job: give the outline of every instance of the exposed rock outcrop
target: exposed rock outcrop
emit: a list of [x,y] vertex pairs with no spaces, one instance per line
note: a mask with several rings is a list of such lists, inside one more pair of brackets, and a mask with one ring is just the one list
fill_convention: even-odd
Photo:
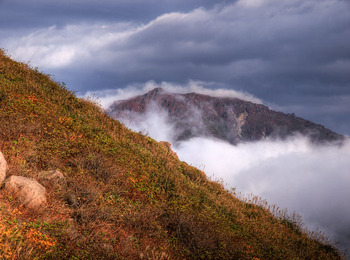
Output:
[[6,177],[6,173],[8,169],[8,166],[3,154],[2,153],[0,150],[0,186],[1,186]]
[[5,180],[5,190],[10,193],[24,205],[29,208],[36,209],[47,204],[46,189],[34,179],[27,178],[22,176],[11,176]]

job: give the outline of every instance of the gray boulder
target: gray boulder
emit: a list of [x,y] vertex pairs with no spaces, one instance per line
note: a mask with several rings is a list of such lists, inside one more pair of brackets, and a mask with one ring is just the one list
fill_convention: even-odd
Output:
[[0,153],[0,186],[1,186],[6,177],[6,171],[8,170],[8,166],[6,161],[1,151]]
[[11,176],[5,180],[5,190],[10,193],[14,193],[13,194],[16,200],[17,199],[27,207],[29,208],[36,209],[47,204],[46,189],[34,179],[28,178],[21,176]]

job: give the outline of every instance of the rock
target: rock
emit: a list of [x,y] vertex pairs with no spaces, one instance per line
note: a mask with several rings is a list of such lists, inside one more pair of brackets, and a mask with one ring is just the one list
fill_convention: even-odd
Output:
[[63,174],[58,170],[51,170],[49,171],[43,171],[38,174],[39,181],[43,182],[44,183],[48,182],[54,184],[60,184],[65,182],[65,178]]
[[0,186],[1,186],[6,177],[6,171],[8,170],[8,166],[6,161],[1,151],[0,153]]
[[46,189],[34,179],[28,178],[21,176],[11,176],[5,180],[5,190],[14,194],[15,199],[16,198],[28,208],[37,209],[47,203],[46,193]]
[[168,155],[171,155],[177,159],[179,159],[177,155],[171,148],[171,144],[169,142],[161,141],[158,143],[161,144],[166,150]]

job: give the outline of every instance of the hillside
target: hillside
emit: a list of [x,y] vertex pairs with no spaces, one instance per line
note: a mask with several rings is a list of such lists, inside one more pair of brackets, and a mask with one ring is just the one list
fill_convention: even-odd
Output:
[[256,104],[236,98],[213,97],[196,93],[181,94],[168,92],[160,88],[157,88],[147,93],[127,100],[115,101],[109,109],[108,113],[113,117],[117,119],[130,119],[134,120],[147,112],[156,113],[162,111],[167,114],[169,122],[174,125],[176,132],[173,137],[175,141],[180,141],[189,139],[193,137],[204,136],[214,137],[235,144],[242,142],[257,141],[267,138],[278,139],[283,139],[296,134],[300,134],[308,136],[313,141],[317,143],[329,141],[341,141],[344,137],[322,126],[291,114],[286,114],[271,110],[266,106],[260,104]]
[[0,191],[0,259],[256,259],[340,259],[340,254],[323,236],[305,232],[296,218],[288,217],[284,212],[255,198],[249,201],[241,201],[219,183],[208,180],[202,172],[178,160],[166,147],[149,137],[129,130],[105,114],[94,102],[78,98],[62,84],[55,83],[49,76],[32,69],[26,64],[15,62],[1,52],[0,57],[0,149],[8,164],[7,177],[11,175],[30,177],[40,181],[38,174],[43,171],[58,170],[63,173],[65,181],[57,184],[41,182],[47,189],[47,206],[32,210],[21,205],[15,194],[10,194],[2,187]]

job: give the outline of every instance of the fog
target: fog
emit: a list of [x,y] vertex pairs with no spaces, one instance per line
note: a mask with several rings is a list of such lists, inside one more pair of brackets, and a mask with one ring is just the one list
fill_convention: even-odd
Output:
[[[329,144],[318,145],[312,143],[304,136],[294,136],[286,140],[265,140],[256,142],[242,143],[236,146],[220,140],[201,137],[179,142],[173,140],[175,130],[172,124],[168,122],[166,113],[154,107],[149,112],[143,115],[130,113],[128,117],[118,119],[130,128],[136,131],[142,131],[158,141],[168,141],[173,144],[172,148],[178,155],[180,159],[202,170],[210,177],[215,180],[220,179],[228,189],[235,188],[237,193],[254,194],[281,208],[287,208],[289,213],[294,211],[300,215],[308,228],[312,230],[318,229],[326,233],[333,241],[340,242],[339,247],[344,250],[350,247],[350,206],[349,202],[350,194],[350,142],[346,141],[342,146]],[[137,92],[135,87],[133,91],[118,94],[121,99]],[[102,97],[101,101],[104,107],[108,107],[110,101],[98,92]],[[145,93],[146,86],[139,92]],[[152,86],[156,83],[150,83],[148,87]]]

